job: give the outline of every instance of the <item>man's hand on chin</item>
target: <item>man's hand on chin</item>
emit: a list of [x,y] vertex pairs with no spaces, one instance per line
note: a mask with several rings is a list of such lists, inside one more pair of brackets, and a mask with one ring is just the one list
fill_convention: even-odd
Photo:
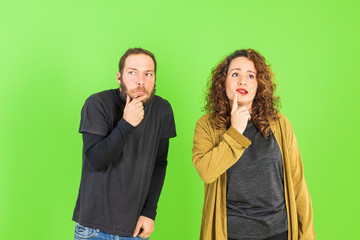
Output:
[[[139,236],[145,238],[149,238],[152,233],[154,230],[154,220],[151,219],[144,216],[140,216],[137,223],[134,233],[133,237]],[[139,234],[141,228],[142,230],[142,231],[140,235]]]

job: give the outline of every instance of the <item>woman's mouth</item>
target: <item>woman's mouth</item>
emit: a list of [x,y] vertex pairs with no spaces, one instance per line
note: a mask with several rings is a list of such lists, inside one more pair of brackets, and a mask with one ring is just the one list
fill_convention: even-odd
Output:
[[245,89],[237,89],[236,91],[243,95],[249,94],[247,93],[249,92]]

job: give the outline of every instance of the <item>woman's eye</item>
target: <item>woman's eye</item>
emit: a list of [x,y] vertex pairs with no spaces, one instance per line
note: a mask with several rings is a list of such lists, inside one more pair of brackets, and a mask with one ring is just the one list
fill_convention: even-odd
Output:
[[232,77],[238,77],[238,73],[234,73],[233,72]]
[[253,79],[256,77],[253,75],[249,75],[248,78]]

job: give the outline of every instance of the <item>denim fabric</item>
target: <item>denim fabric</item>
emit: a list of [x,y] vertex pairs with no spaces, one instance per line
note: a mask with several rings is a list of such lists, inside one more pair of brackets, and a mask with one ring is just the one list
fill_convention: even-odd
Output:
[[139,236],[135,237],[128,237],[110,234],[107,233],[99,229],[95,229],[90,227],[85,227],[77,223],[76,222],[75,229],[75,235],[74,240],[82,240],[86,239],[95,240],[148,240],[151,238],[143,238]]

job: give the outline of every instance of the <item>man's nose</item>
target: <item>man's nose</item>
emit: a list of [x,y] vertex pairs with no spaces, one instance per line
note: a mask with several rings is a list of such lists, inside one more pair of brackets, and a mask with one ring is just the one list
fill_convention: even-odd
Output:
[[137,85],[144,85],[144,76],[140,75],[137,82]]

